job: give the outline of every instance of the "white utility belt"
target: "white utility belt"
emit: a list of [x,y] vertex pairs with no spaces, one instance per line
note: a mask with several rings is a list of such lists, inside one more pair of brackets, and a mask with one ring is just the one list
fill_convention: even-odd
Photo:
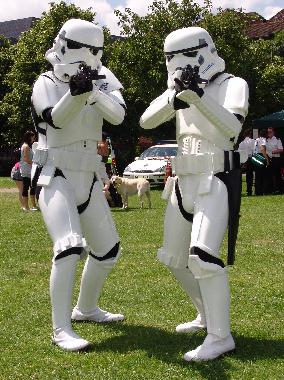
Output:
[[[216,153],[206,153],[186,154],[179,156],[173,157],[171,160],[173,170],[177,175],[198,174],[206,174],[222,172],[225,170],[224,150]],[[234,165],[233,154],[237,153],[233,151],[227,151],[228,155],[229,165],[229,170],[234,169]],[[247,156],[246,152],[242,151],[238,151],[240,158],[240,163],[247,161]]]
[[171,161],[172,163],[172,168],[176,175],[198,174],[207,173],[216,173],[224,170],[224,152],[217,153],[219,154],[213,153],[207,153],[187,154],[180,156],[173,157]]
[[33,158],[33,162],[38,165],[42,167],[46,165],[60,168],[69,170],[78,171],[95,172],[99,170],[101,160],[101,156],[96,153],[91,152],[75,151],[68,151],[58,148],[49,148],[47,149],[36,149]]

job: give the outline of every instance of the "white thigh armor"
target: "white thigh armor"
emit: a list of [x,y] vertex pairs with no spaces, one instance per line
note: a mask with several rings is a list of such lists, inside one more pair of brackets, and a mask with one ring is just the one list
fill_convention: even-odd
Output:
[[[103,194],[101,186],[95,178],[93,173],[87,172],[77,172],[65,170],[63,178],[61,175],[56,176],[48,187],[43,187],[40,192],[39,197],[39,203],[46,226],[53,241],[54,257],[55,261],[64,252],[71,248],[76,247],[84,248],[88,252],[92,254],[100,261],[100,258],[105,256],[117,244],[119,240],[110,211]],[[88,245],[87,247],[85,238],[87,239]]]
[[164,226],[164,243],[158,254],[159,259],[168,266],[182,269],[187,267],[190,250],[193,247],[197,247],[211,255],[218,257],[219,251],[228,222],[228,212],[227,191],[225,185],[217,178],[213,176],[210,192],[205,194],[199,194],[199,187],[202,180],[202,176],[192,175],[178,178],[175,182],[168,204],[166,211]]

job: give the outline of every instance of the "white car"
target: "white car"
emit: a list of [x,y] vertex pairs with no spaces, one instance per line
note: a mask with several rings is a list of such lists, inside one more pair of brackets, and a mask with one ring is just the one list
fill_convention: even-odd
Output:
[[166,165],[170,158],[177,155],[178,144],[166,144],[160,145],[155,145],[145,150],[139,157],[135,158],[135,161],[129,164],[125,169],[123,173],[123,177],[128,178],[145,178],[149,181],[151,186],[160,186],[164,184],[165,172]]

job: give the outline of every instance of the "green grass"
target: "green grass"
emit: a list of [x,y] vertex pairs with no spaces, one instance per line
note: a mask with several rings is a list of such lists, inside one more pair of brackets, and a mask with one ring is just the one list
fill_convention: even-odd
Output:
[[14,181],[9,177],[0,177],[0,188],[9,188],[16,187]]
[[[16,193],[0,193],[1,213],[0,259],[1,263],[0,276],[0,380],[18,379],[131,380],[201,379],[220,380],[227,379],[270,380],[283,379],[283,237],[284,213],[283,196],[243,197],[236,263],[230,270],[230,280],[232,296],[231,309],[232,332],[236,340],[237,350],[235,354],[212,362],[188,364],[181,359],[185,352],[202,343],[205,334],[189,335],[179,335],[175,333],[175,325],[193,318],[195,314],[191,303],[168,271],[156,258],[156,252],[162,241],[165,202],[160,199],[160,191],[152,190],[153,210],[140,210],[136,197],[130,197],[130,210],[113,209],[113,215],[120,234],[123,251],[121,259],[107,280],[100,302],[101,306],[115,312],[123,312],[127,318],[124,322],[110,325],[84,323],[74,325],[74,329],[85,338],[94,343],[94,349],[90,352],[82,354],[62,352],[51,344],[51,328],[49,294],[49,280],[52,245],[39,212],[26,214],[20,212]],[[79,263],[74,302],[78,293],[79,279],[83,263]],[[0,187],[7,187],[12,183],[9,179],[0,178]],[[227,248],[224,242],[223,255]]]

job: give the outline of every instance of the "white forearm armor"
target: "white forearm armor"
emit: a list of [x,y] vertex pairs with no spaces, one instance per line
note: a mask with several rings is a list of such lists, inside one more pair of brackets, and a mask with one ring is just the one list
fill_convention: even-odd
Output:
[[173,103],[175,92],[176,91],[168,89],[159,97],[154,100],[146,110],[143,114],[140,119],[140,126],[145,129],[152,129],[173,118],[175,114],[175,111],[173,107]]
[[[177,95],[177,98],[185,102],[190,105],[192,104],[217,128],[221,131],[221,133],[230,138],[237,136],[240,132],[241,128],[241,123],[235,115],[238,115],[243,118],[246,117],[248,105],[248,90],[246,82],[240,78],[232,77],[220,83],[218,91],[214,91],[211,96],[210,86],[207,93],[207,90],[201,98],[195,92],[188,90],[183,91]],[[212,87],[218,85],[218,78]],[[223,74],[224,77],[227,74]]]
[[54,125],[60,128],[68,126],[71,121],[78,115],[84,106],[87,100],[91,93],[92,92],[85,93],[80,95],[74,96],[71,95],[70,90],[57,102],[57,104],[53,108],[51,114]]
[[124,101],[119,91],[114,91],[108,94],[104,93],[96,88],[92,93],[88,100],[89,104],[94,104],[95,107],[105,120],[114,125],[120,124],[124,120],[125,114]]
[[180,92],[177,97],[188,104],[188,108],[178,110],[176,114],[176,119],[177,141],[182,136],[200,136],[201,139],[205,139],[222,150],[233,150],[234,139],[238,134],[241,127],[241,123],[238,119],[246,116],[248,107],[248,87],[245,81],[240,78],[231,77],[229,74],[223,74],[205,87],[203,96],[200,98],[195,92],[188,90]]
[[221,106],[213,99],[208,95],[204,94],[201,98],[195,93],[190,90],[186,90],[177,95],[177,98],[189,104],[194,104],[201,113],[217,128],[224,134],[231,138],[232,138],[239,134],[241,129],[241,124],[234,114],[232,114]]
[[106,78],[97,80],[93,90],[84,94],[73,96],[71,95],[68,82],[63,82],[56,78],[53,72],[48,72],[41,75],[35,83],[33,90],[32,99],[35,121],[39,134],[40,148],[52,148],[66,146],[78,141],[100,141],[101,137],[103,121],[105,119],[112,124],[116,125],[122,122],[125,116],[124,101],[119,89],[123,86],[109,70],[103,67],[101,72]]

